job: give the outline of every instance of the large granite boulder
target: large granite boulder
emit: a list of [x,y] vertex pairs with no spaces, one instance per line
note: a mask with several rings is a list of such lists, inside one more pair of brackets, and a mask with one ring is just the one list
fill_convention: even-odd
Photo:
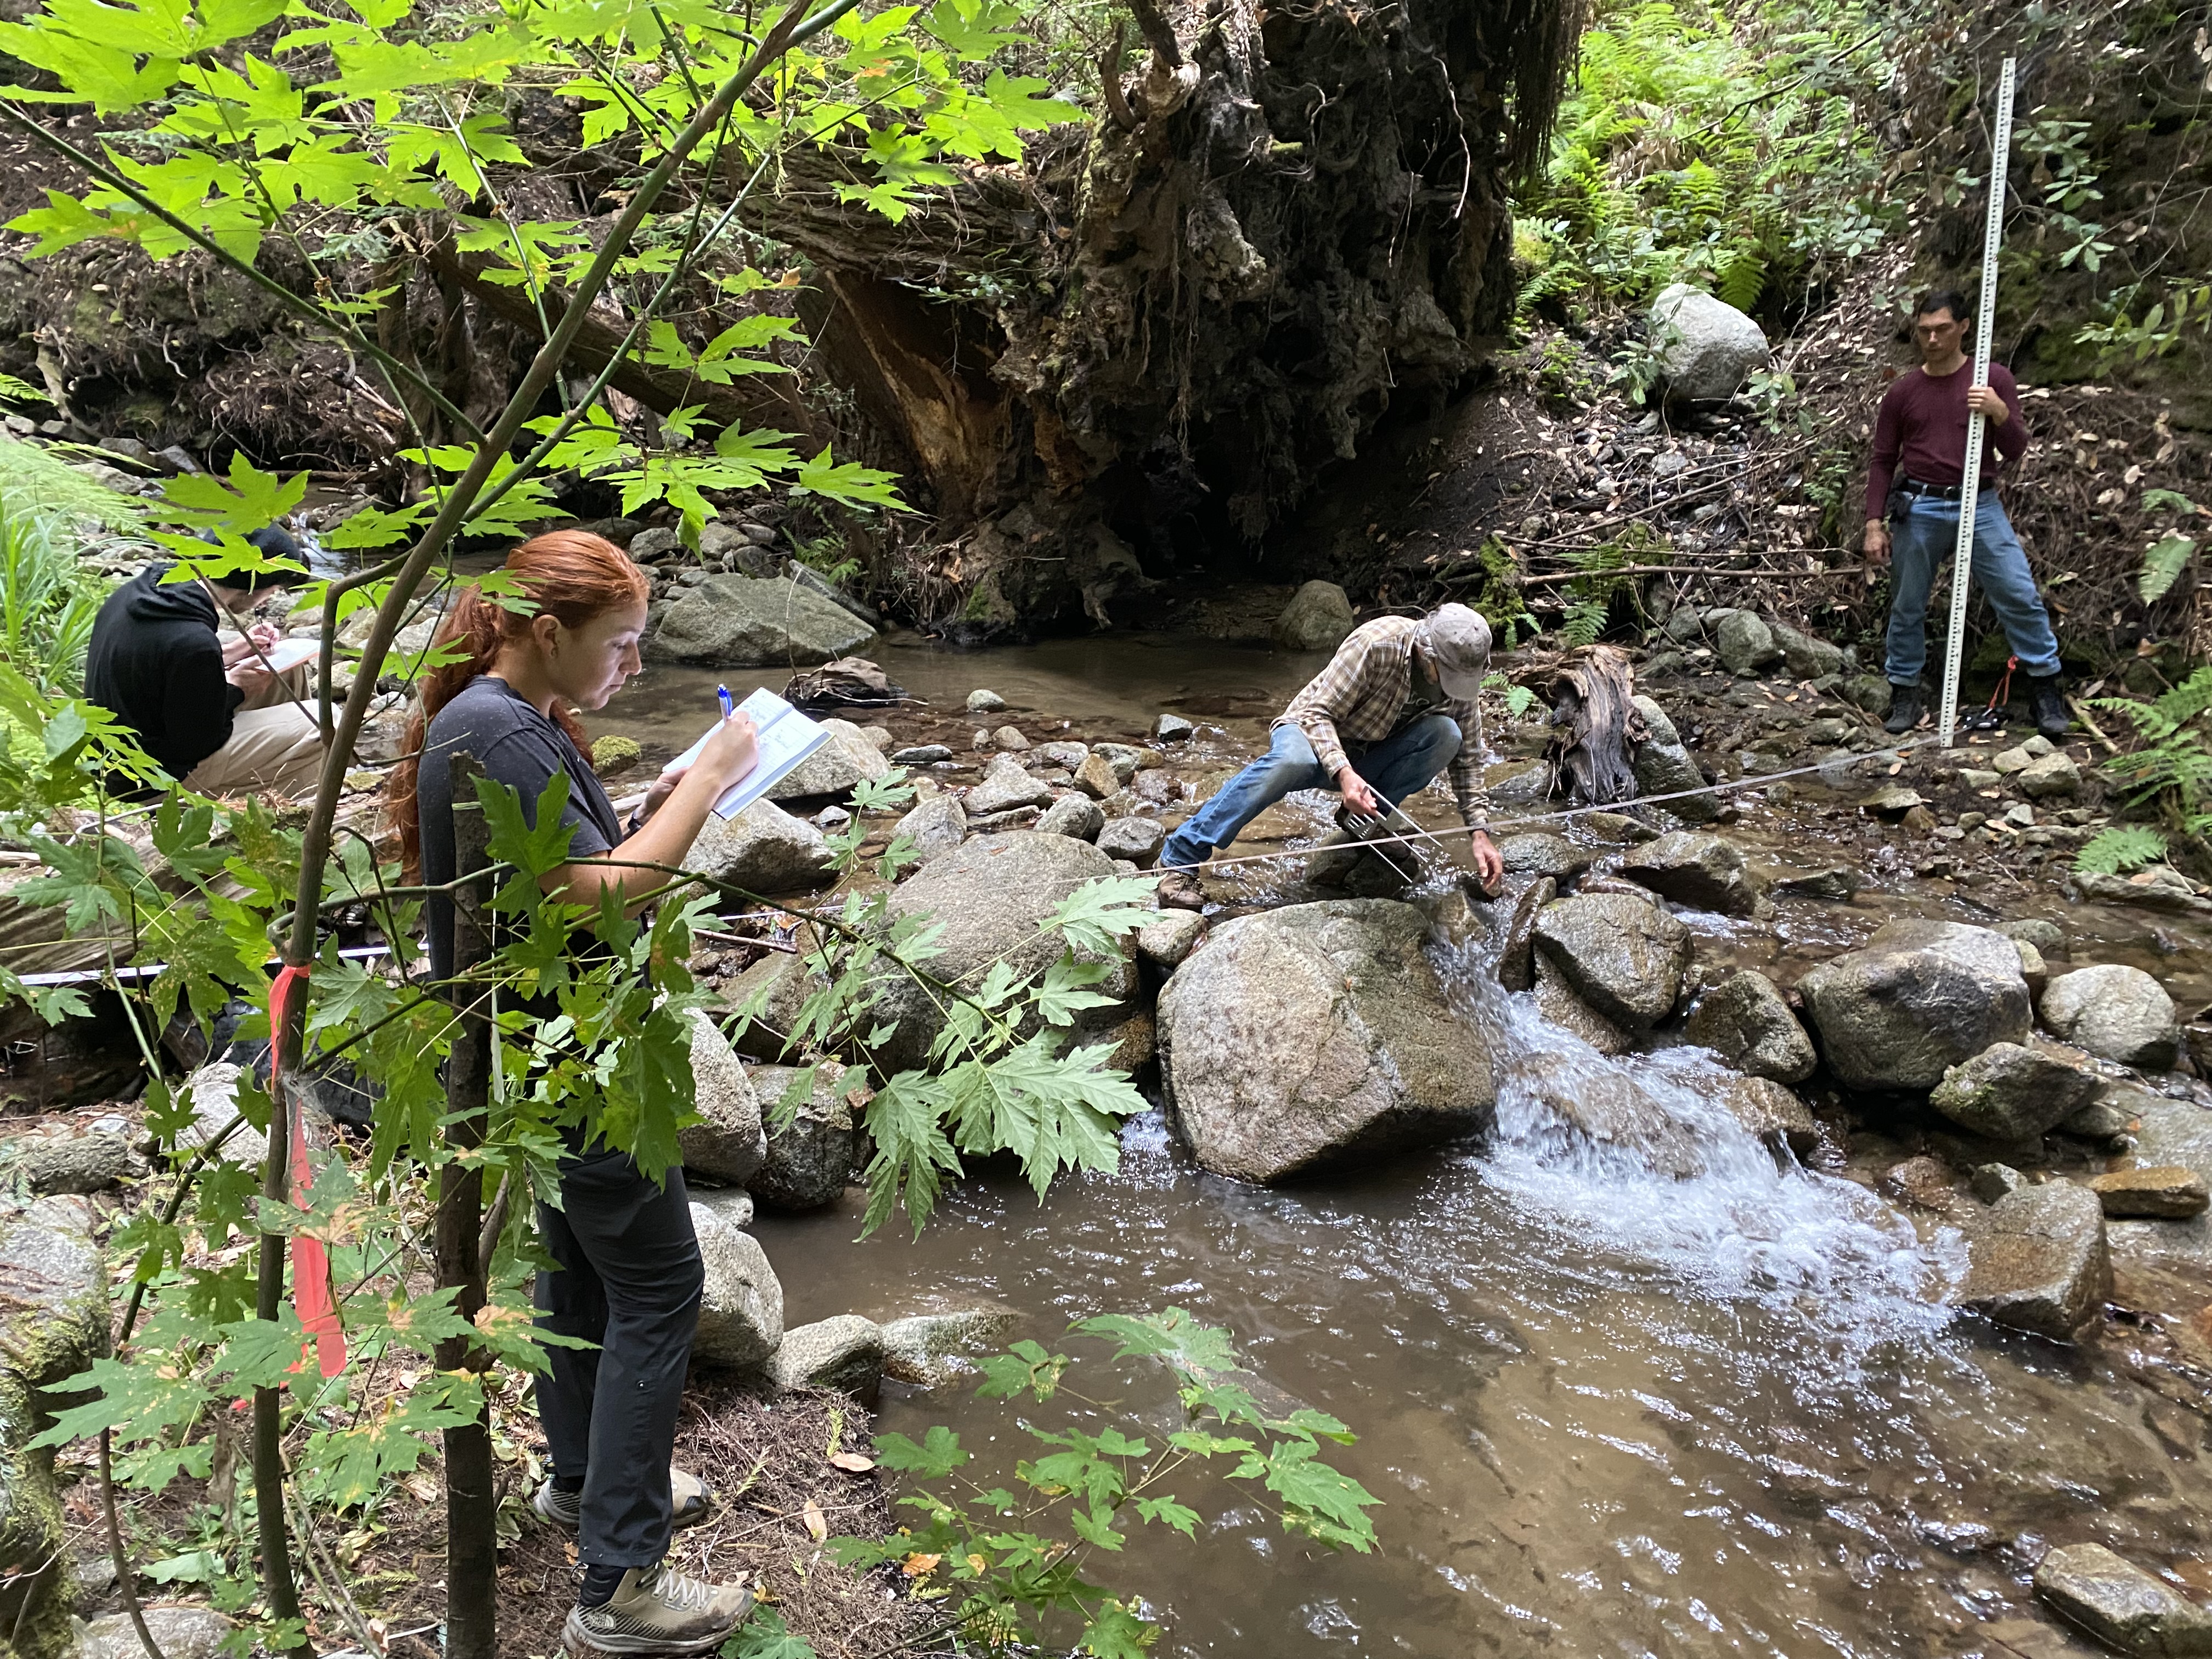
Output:
[[106,1279],[94,1229],[100,1218],[86,1197],[58,1194],[0,1209],[0,1621],[10,1633],[8,1651],[31,1659],[61,1659],[74,1650],[70,1544],[74,1528],[64,1515],[52,1449],[27,1449],[27,1443],[51,1425],[49,1390],[107,1352],[109,1335]]
[[1702,992],[1686,1022],[1685,1035],[1689,1042],[1713,1050],[1728,1064],[1748,1074],[1788,1084],[1801,1082],[1813,1072],[1818,1060],[1811,1042],[1781,992],[1764,975],[1741,969]]
[[849,794],[860,782],[885,776],[893,769],[884,753],[857,725],[840,719],[826,718],[818,721],[830,739],[769,790],[767,798],[774,802]]
[[1545,906],[1535,919],[1534,949],[1554,966],[1577,994],[1606,1019],[1636,1030],[1649,1028],[1668,1015],[1678,1000],[1692,953],[1690,931],[1654,899],[1627,892],[1609,891],[1575,895]]
[[2001,1324],[2063,1342],[2070,1340],[2110,1293],[2112,1279],[2103,1208],[2095,1193],[2070,1182],[2057,1180],[2042,1185],[2021,1187],[2002,1197],[1967,1228],[1970,1262],[1967,1278],[1954,1296],[1954,1303]]
[[2173,1002],[2157,980],[2142,969],[2116,963],[2080,968],[2049,981],[2039,1007],[2045,1026],[2056,1036],[2098,1057],[2145,1069],[2163,1070],[2173,1066],[2180,1052],[2179,1027]]
[[1929,1105],[1946,1117],[1976,1133],[2000,1140],[2032,1140],[2059,1125],[2103,1092],[2103,1080],[2084,1067],[2070,1065],[2039,1049],[2007,1042],[1996,1043],[1946,1072],[1929,1097]]
[[1158,1022],[1164,1075],[1178,1121],[1200,1164],[1217,1173],[1267,1183],[1398,1148],[1445,1140],[1483,1127],[1496,1105],[1490,1056],[1480,1035],[1453,1010],[1423,947],[1429,923],[1419,909],[1390,900],[1359,899],[1297,905],[1237,918],[1212,931],[1206,947],[1177,969],[1159,999]]
[[1862,947],[1832,958],[1805,975],[1798,985],[1830,1067],[1844,1084],[1859,1089],[1921,1091],[1934,1089],[1946,1071],[1997,1042],[2024,1042],[2030,1026],[2028,994],[2014,942],[1984,927],[1920,919],[1898,919],[1881,926]]
[[1334,650],[1357,625],[1354,612],[1344,588],[1329,581],[1315,580],[1303,585],[1277,618],[1272,632],[1275,643],[1288,650]]
[[[1042,974],[1066,948],[1060,935],[1040,933],[1040,924],[1085,884],[1115,874],[1113,860],[1090,842],[1060,835],[1014,830],[977,837],[933,860],[894,891],[886,902],[891,919],[930,915],[940,925],[939,954],[927,963],[930,973],[969,988],[979,986],[993,964],[1002,960],[1018,975]],[[871,1056],[883,1075],[921,1066],[945,1017],[937,1004],[895,969],[885,969],[877,996],[877,1018],[893,1028]],[[1138,984],[1133,952],[1124,941],[1107,960],[1109,974],[1093,990],[1112,1000],[1110,1005],[1079,1012],[1071,1033],[1079,1042],[1103,1033],[1125,1019]]]
[[1635,848],[1624,858],[1618,873],[1673,901],[1694,908],[1734,916],[1749,916],[1757,908],[1763,886],[1751,872],[1742,853],[1733,842],[1717,835],[1678,830]]
[[690,1049],[696,1109],[704,1121],[678,1132],[678,1144],[686,1171],[716,1184],[743,1188],[761,1168],[769,1151],[759,1100],[734,1049],[716,1024],[702,1014],[694,1014]]
[[759,1242],[734,1218],[739,1209],[749,1218],[751,1201],[742,1193],[695,1194],[690,1209],[706,1273],[691,1357],[700,1364],[732,1370],[764,1383],[771,1380],[771,1365],[785,1336],[783,1291]]
[[780,667],[817,665],[864,650],[875,640],[875,630],[836,602],[795,581],[718,574],[708,577],[666,605],[645,645],[646,659],[709,665]]
[[683,867],[752,893],[774,896],[814,888],[830,880],[833,855],[821,830],[765,799],[756,801],[730,820],[711,811],[683,861]]
[[1759,325],[1745,313],[1708,294],[1679,283],[1667,286],[1656,296],[1649,314],[1649,328],[1669,398],[1685,401],[1710,401],[1732,398],[1754,370],[1765,367],[1771,357],[1771,347]]

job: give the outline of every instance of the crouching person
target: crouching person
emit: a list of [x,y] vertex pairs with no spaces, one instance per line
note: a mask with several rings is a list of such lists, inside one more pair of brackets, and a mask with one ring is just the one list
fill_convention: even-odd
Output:
[[[220,622],[242,616],[262,593],[304,582],[305,567],[229,574],[221,580],[164,580],[173,565],[153,566],[110,594],[95,619],[88,650],[86,696],[134,731],[147,753],[188,789],[208,797],[264,792],[295,797],[310,792],[319,777],[325,752],[319,721],[302,706],[309,688],[309,665],[273,675],[261,655],[277,642],[277,630],[261,623],[225,644],[217,631]],[[289,532],[272,526],[246,538],[270,558],[299,562],[302,550]]]
[[1478,696],[1492,646],[1489,627],[1479,612],[1449,603],[1425,618],[1382,617],[1362,625],[1347,636],[1329,664],[1294,697],[1273,724],[1270,750],[1238,773],[1167,839],[1159,862],[1171,869],[1158,888],[1161,904],[1199,909],[1204,896],[1191,870],[1229,842],[1260,813],[1296,789],[1329,787],[1342,796],[1337,829],[1322,845],[1343,846],[1360,838],[1346,813],[1371,818],[1395,807],[1449,769],[1455,799],[1469,832],[1474,867],[1486,890],[1494,890],[1503,874],[1502,860],[1488,835],[1480,768],[1482,747]]

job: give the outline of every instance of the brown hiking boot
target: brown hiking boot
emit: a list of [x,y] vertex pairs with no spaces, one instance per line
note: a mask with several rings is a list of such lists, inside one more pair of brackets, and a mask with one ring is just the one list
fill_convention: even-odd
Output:
[[1161,909],[1177,908],[1202,913],[1206,901],[1196,877],[1189,872],[1173,872],[1161,879],[1156,890],[1156,902]]
[[720,1646],[744,1622],[755,1605],[752,1591],[742,1586],[714,1584],[678,1574],[665,1562],[626,1571],[611,1601],[596,1607],[573,1607],[564,1626],[563,1639],[570,1653],[586,1659],[598,1655],[680,1655],[701,1652]]

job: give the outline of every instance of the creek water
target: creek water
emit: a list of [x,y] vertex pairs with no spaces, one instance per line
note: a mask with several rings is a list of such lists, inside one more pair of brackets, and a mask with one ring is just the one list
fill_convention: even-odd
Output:
[[[2058,1352],[1954,1322],[1941,1303],[1965,1262],[1955,1232],[1916,1226],[1862,1187],[1778,1157],[1711,1103],[1696,1052],[1608,1060],[1500,990],[1479,955],[1438,957],[1461,1016],[1483,1025],[1502,1060],[1497,1130],[1483,1140],[1319,1184],[1256,1189],[1196,1170],[1157,1112],[1127,1125],[1120,1172],[1062,1182],[1041,1203],[1004,1171],[960,1184],[918,1241],[886,1233],[860,1243],[854,1211],[758,1224],[796,1322],[856,1309],[884,1315],[980,1295],[1023,1310],[1033,1337],[1083,1358],[1069,1381],[1098,1404],[1030,1408],[1041,1425],[1138,1422],[1157,1434],[1181,1418],[1169,1380],[1143,1367],[1110,1368],[1098,1343],[1062,1335],[1066,1322],[1097,1313],[1181,1307],[1226,1328],[1266,1386],[1342,1418],[1361,1438],[1332,1457],[1382,1500],[1374,1556],[1330,1554],[1284,1534],[1254,1495],[1229,1482],[1178,1492],[1206,1514],[1198,1547],[1144,1530],[1099,1571],[1166,1619],[1171,1654],[1640,1655],[1967,1653],[1975,1622],[2027,1607],[2024,1575],[2045,1540],[2087,1523],[2155,1559],[2192,1553],[2206,1541],[2212,1504],[2199,1464],[2159,1437],[2135,1389]],[[887,1384],[879,1427],[915,1434],[940,1421],[962,1433],[986,1487],[1034,1451],[1006,1403]],[[1653,1145],[1594,1145],[1571,1128],[1559,1103],[1601,1097],[1653,1126]]]
[[[1374,1555],[1331,1554],[1285,1534],[1254,1491],[1185,1475],[1168,1486],[1204,1515],[1197,1544],[1144,1528],[1095,1571],[1166,1621],[1166,1654],[1640,1655],[1974,1655],[1983,1621],[2033,1612],[2026,1577],[2045,1543],[2094,1535],[2144,1560],[2197,1572],[2212,1533],[2200,1424],[2185,1445],[2142,1390],[2089,1351],[2074,1354],[1952,1318],[1942,1300],[1965,1266],[1957,1233],[1771,1151],[1710,1103],[1710,1073],[1694,1050],[1607,1059],[1501,990],[1479,951],[1438,955],[1460,1018],[1480,1024],[1499,1060],[1498,1126],[1481,1140],[1297,1187],[1258,1189],[1199,1171],[1157,1110],[1127,1125],[1119,1172],[1060,1182],[1041,1204],[1011,1170],[985,1164],[951,1190],[918,1240],[897,1228],[860,1241],[858,1205],[757,1224],[797,1323],[854,1310],[882,1317],[983,1297],[1021,1310],[1026,1335],[1079,1357],[1069,1395],[1041,1407],[886,1383],[878,1427],[916,1435],[940,1422],[959,1431],[986,1488],[1038,1449],[1018,1427],[1137,1424],[1156,1436],[1182,1420],[1170,1378],[1066,1330],[1083,1316],[1180,1307],[1227,1329],[1262,1385],[1339,1416],[1361,1437],[1330,1457],[1382,1499]],[[1121,635],[967,654],[893,636],[873,654],[929,710],[921,734],[1012,720],[1030,736],[1134,737],[1164,708],[1211,727],[1196,747],[1232,764],[1322,658],[1206,641]],[[1771,922],[1686,915],[1713,954],[1768,968],[1851,947],[1887,913],[1913,909],[1979,921],[1991,915],[1879,878],[1857,905],[1786,904]],[[674,750],[711,714],[714,672],[657,665],[592,724]],[[2088,960],[2163,959],[2161,975],[2212,988],[2204,961],[2123,922]],[[1739,829],[1778,856],[1835,854],[1812,823]],[[1571,1126],[1593,1103],[1650,1132],[1594,1145]],[[960,711],[975,685],[1000,691],[1010,711],[975,720]],[[2100,923],[2080,910],[2063,919],[2084,944]],[[1263,866],[1243,900],[1270,902]],[[732,675],[733,692],[787,676]]]

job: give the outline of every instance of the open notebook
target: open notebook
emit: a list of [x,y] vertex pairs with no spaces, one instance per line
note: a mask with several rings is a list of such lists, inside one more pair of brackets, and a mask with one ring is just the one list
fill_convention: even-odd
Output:
[[[724,793],[714,805],[714,813],[725,819],[732,818],[763,795],[801,763],[827,743],[830,733],[774,692],[762,687],[744,699],[738,709],[752,719],[757,732],[758,757],[753,769]],[[697,758],[716,728],[713,726],[676,760],[687,766]]]
[[[270,672],[282,674],[303,663],[316,659],[320,654],[319,639],[312,637],[289,637],[281,640],[266,650],[267,666]],[[243,660],[256,666],[261,666],[261,658],[250,654]],[[236,638],[234,634],[222,636],[225,644]]]

